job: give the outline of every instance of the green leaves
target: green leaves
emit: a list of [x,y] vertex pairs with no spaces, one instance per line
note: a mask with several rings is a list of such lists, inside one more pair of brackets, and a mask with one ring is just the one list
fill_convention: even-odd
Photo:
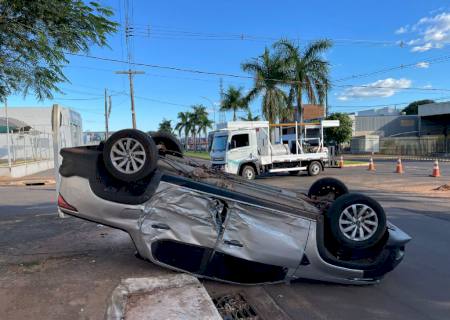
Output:
[[339,144],[350,141],[352,136],[352,121],[349,115],[342,113],[332,113],[326,120],[339,120],[340,122],[339,127],[325,128],[325,138],[328,143],[333,142]]
[[169,133],[172,134],[173,132],[173,130],[171,124],[171,120],[168,120],[164,118],[163,119],[159,124],[159,126],[158,131],[163,132]]
[[109,20],[113,13],[111,9],[102,6],[96,2],[91,2],[87,4],[80,0],[39,0],[35,1],[21,0],[1,0],[0,8],[0,100],[4,100],[6,96],[19,92],[26,94],[32,90],[39,100],[53,97],[53,92],[59,92],[57,85],[68,80],[62,72],[62,66],[68,62],[65,56],[65,52],[75,53],[88,50],[91,45],[107,46],[107,35],[116,32],[117,24]]
[[234,86],[230,86],[224,94],[221,104],[220,111],[233,111],[233,121],[236,121],[236,112],[241,109],[248,109],[248,99],[243,95],[242,90],[243,92],[243,87],[235,88]]

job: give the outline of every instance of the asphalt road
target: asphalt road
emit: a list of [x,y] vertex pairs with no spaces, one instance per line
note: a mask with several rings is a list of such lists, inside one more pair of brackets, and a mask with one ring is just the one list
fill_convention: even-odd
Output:
[[[0,319],[101,319],[110,293],[122,278],[157,275],[171,272],[135,258],[133,245],[128,235],[123,232],[73,218],[59,219],[56,214],[55,193],[53,187],[0,187]],[[215,289],[244,291],[251,295],[257,289],[259,295],[264,294],[275,302],[287,319],[450,319],[450,203],[449,199],[402,192],[391,192],[383,187],[369,188],[366,182],[372,175],[363,168],[353,168],[347,170],[329,169],[326,174],[340,177],[347,182],[352,190],[363,191],[380,201],[385,208],[390,220],[414,238],[407,247],[405,260],[379,284],[368,286],[347,286],[307,281],[258,287],[226,286],[209,281],[205,281],[208,290],[214,293]],[[273,184],[304,191],[317,178],[305,177],[278,176],[262,178],[258,182]],[[389,182],[391,171],[390,167],[380,168],[378,174]],[[418,169],[415,179],[428,183],[426,175],[422,177]],[[401,177],[391,176],[408,183],[410,175]]]

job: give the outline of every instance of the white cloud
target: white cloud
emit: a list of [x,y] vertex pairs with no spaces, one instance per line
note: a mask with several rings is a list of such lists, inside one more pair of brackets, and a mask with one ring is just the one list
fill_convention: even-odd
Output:
[[403,26],[401,27],[394,32],[397,34],[403,34],[408,32],[409,26]]
[[429,89],[432,88],[432,85],[430,84],[428,84],[422,87],[425,89]]
[[423,69],[429,68],[429,63],[427,62],[420,62],[416,64],[416,67],[419,68],[425,68]]
[[450,43],[450,12],[445,11],[440,13],[435,12],[435,13],[421,19],[411,27],[406,26],[400,28],[394,33],[399,34],[403,34],[408,31],[416,33],[419,38],[414,40],[406,41],[407,44],[413,46],[411,51],[416,52],[424,52],[434,48],[436,49],[443,48],[445,45]]
[[424,52],[429,50],[433,48],[433,45],[430,43],[426,43],[423,45],[419,46],[415,46],[410,50],[413,52]]
[[343,91],[338,98],[338,99],[342,101],[346,101],[350,99],[367,98],[383,98],[392,96],[400,90],[410,87],[412,82],[411,80],[404,78],[397,79],[391,78],[386,79],[378,80],[374,82],[364,85],[356,87],[351,87]]

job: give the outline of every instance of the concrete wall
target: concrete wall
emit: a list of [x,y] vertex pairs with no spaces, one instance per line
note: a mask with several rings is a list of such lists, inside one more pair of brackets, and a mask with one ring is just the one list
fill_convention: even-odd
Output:
[[396,115],[392,116],[355,116],[354,136],[373,135],[378,135],[381,137],[387,137],[397,135],[414,136],[418,134],[419,126],[419,117],[415,115]]

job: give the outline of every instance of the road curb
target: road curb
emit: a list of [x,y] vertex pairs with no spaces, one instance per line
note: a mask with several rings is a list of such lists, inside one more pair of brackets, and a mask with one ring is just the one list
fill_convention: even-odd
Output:
[[41,179],[37,180],[14,180],[4,181],[0,181],[0,186],[36,186],[49,185],[53,185],[57,182],[53,179]]

